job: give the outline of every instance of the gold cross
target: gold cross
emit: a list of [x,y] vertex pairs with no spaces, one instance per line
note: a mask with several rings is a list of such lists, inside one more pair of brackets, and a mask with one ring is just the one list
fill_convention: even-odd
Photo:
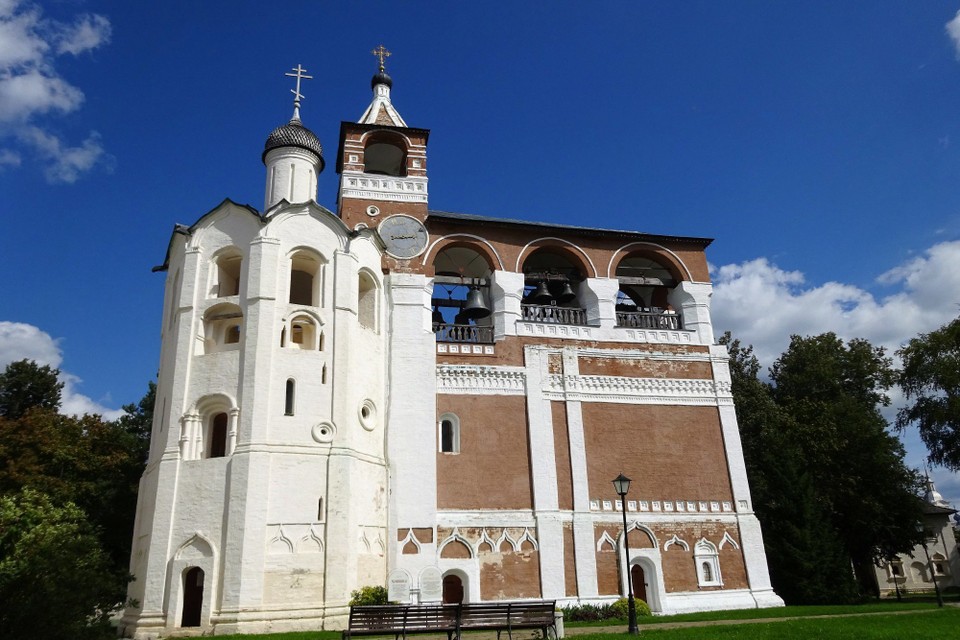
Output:
[[373,55],[379,58],[379,68],[380,72],[384,72],[384,63],[386,58],[392,55],[381,43],[378,47],[371,51]]

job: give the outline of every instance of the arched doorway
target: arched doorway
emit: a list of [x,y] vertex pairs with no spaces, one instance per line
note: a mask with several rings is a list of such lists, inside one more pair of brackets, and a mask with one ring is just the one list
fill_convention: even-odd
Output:
[[183,597],[183,607],[182,612],[181,627],[198,627],[201,623],[201,614],[203,599],[204,573],[202,569],[198,567],[192,567],[184,574]]
[[462,603],[464,594],[463,584],[461,578],[454,574],[449,574],[443,577],[443,603],[448,604],[457,604]]
[[630,576],[631,574],[632,587],[635,598],[643,600],[645,602],[647,601],[647,597],[645,579],[645,575],[642,567],[638,563],[631,566]]

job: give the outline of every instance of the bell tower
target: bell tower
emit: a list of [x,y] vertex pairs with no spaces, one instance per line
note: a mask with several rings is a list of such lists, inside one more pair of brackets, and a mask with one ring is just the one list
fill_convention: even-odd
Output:
[[392,215],[401,214],[415,218],[421,222],[426,218],[428,209],[428,184],[426,166],[426,149],[429,130],[409,127],[393,105],[391,99],[392,80],[385,70],[385,59],[391,55],[381,44],[371,52],[379,59],[379,69],[370,82],[374,97],[358,122],[341,122],[336,172],[341,176],[338,197],[338,213],[345,224],[351,229],[362,223],[371,228],[378,227],[381,221]]

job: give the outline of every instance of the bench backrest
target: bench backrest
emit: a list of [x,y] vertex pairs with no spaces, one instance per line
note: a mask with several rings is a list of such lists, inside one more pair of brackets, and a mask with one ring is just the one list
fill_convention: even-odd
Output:
[[550,626],[554,624],[555,601],[548,601],[522,602],[502,602],[472,603],[461,605],[461,628],[467,628],[492,627],[510,625]]
[[420,630],[444,630],[456,628],[457,622],[458,605],[366,605],[351,607],[348,627],[350,631],[405,630],[411,631]]

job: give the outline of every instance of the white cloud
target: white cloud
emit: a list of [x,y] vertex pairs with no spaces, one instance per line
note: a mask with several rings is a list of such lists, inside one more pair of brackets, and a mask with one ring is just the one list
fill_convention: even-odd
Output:
[[39,155],[48,161],[45,173],[47,180],[52,183],[73,183],[79,178],[81,173],[89,170],[105,157],[105,153],[101,143],[99,134],[93,132],[79,147],[68,147],[58,138],[35,127],[27,127],[21,134],[20,138],[33,146]]
[[[23,323],[0,321],[0,369],[4,368],[11,362],[26,359],[34,360],[39,364],[59,368],[63,359],[63,353],[59,341],[37,327]],[[74,414],[93,413],[100,414],[107,420],[115,419],[123,414],[122,410],[112,409],[103,405],[80,393],[78,388],[82,381],[78,376],[61,370],[60,381],[64,383],[62,394],[61,412],[65,414]]]
[[86,14],[79,17],[76,23],[62,26],[57,41],[57,52],[75,55],[96,48],[102,44],[109,42],[111,34],[111,25],[105,16]]
[[953,19],[946,23],[945,29],[954,46],[958,61],[960,58],[960,12],[959,10]]
[[18,167],[21,163],[21,157],[19,153],[9,149],[0,149],[0,170],[2,170],[6,167]]
[[84,101],[84,92],[59,75],[55,66],[57,56],[68,54],[75,56],[106,44],[111,37],[111,25],[106,17],[90,14],[79,15],[72,23],[62,23],[45,19],[39,6],[18,0],[0,0],[0,136],[14,137],[19,144],[32,151],[45,165],[47,181],[73,183],[82,174],[108,158],[104,153],[97,134],[92,132],[80,146],[72,146],[47,131],[40,119],[76,111]]
[[[938,243],[919,256],[892,268],[877,277],[878,285],[899,289],[892,294],[879,297],[859,287],[839,282],[810,283],[800,271],[785,271],[764,258],[713,268],[714,292],[712,310],[715,330],[719,333],[728,330],[744,344],[753,344],[756,355],[766,369],[788,347],[791,334],[814,335],[832,331],[845,340],[859,337],[886,348],[889,355],[917,334],[929,332],[956,318],[960,309],[960,241]],[[960,507],[960,475],[941,469],[931,471],[938,487],[948,501]],[[918,468],[925,460],[926,450],[915,429],[909,429],[901,436],[907,450],[906,462]],[[882,412],[891,423],[904,400],[898,388],[889,391],[893,404]]]
[[715,289],[712,306],[715,329],[719,332],[729,330],[743,342],[753,344],[758,358],[767,367],[786,349],[791,334],[812,335],[832,331],[844,339],[863,337],[891,352],[919,333],[931,331],[957,316],[960,306],[960,241],[935,244],[921,256],[888,270],[877,278],[878,284],[900,287],[896,293],[880,298],[859,287],[839,282],[829,282],[817,285],[809,283],[801,272],[784,270],[762,258],[713,269]]

